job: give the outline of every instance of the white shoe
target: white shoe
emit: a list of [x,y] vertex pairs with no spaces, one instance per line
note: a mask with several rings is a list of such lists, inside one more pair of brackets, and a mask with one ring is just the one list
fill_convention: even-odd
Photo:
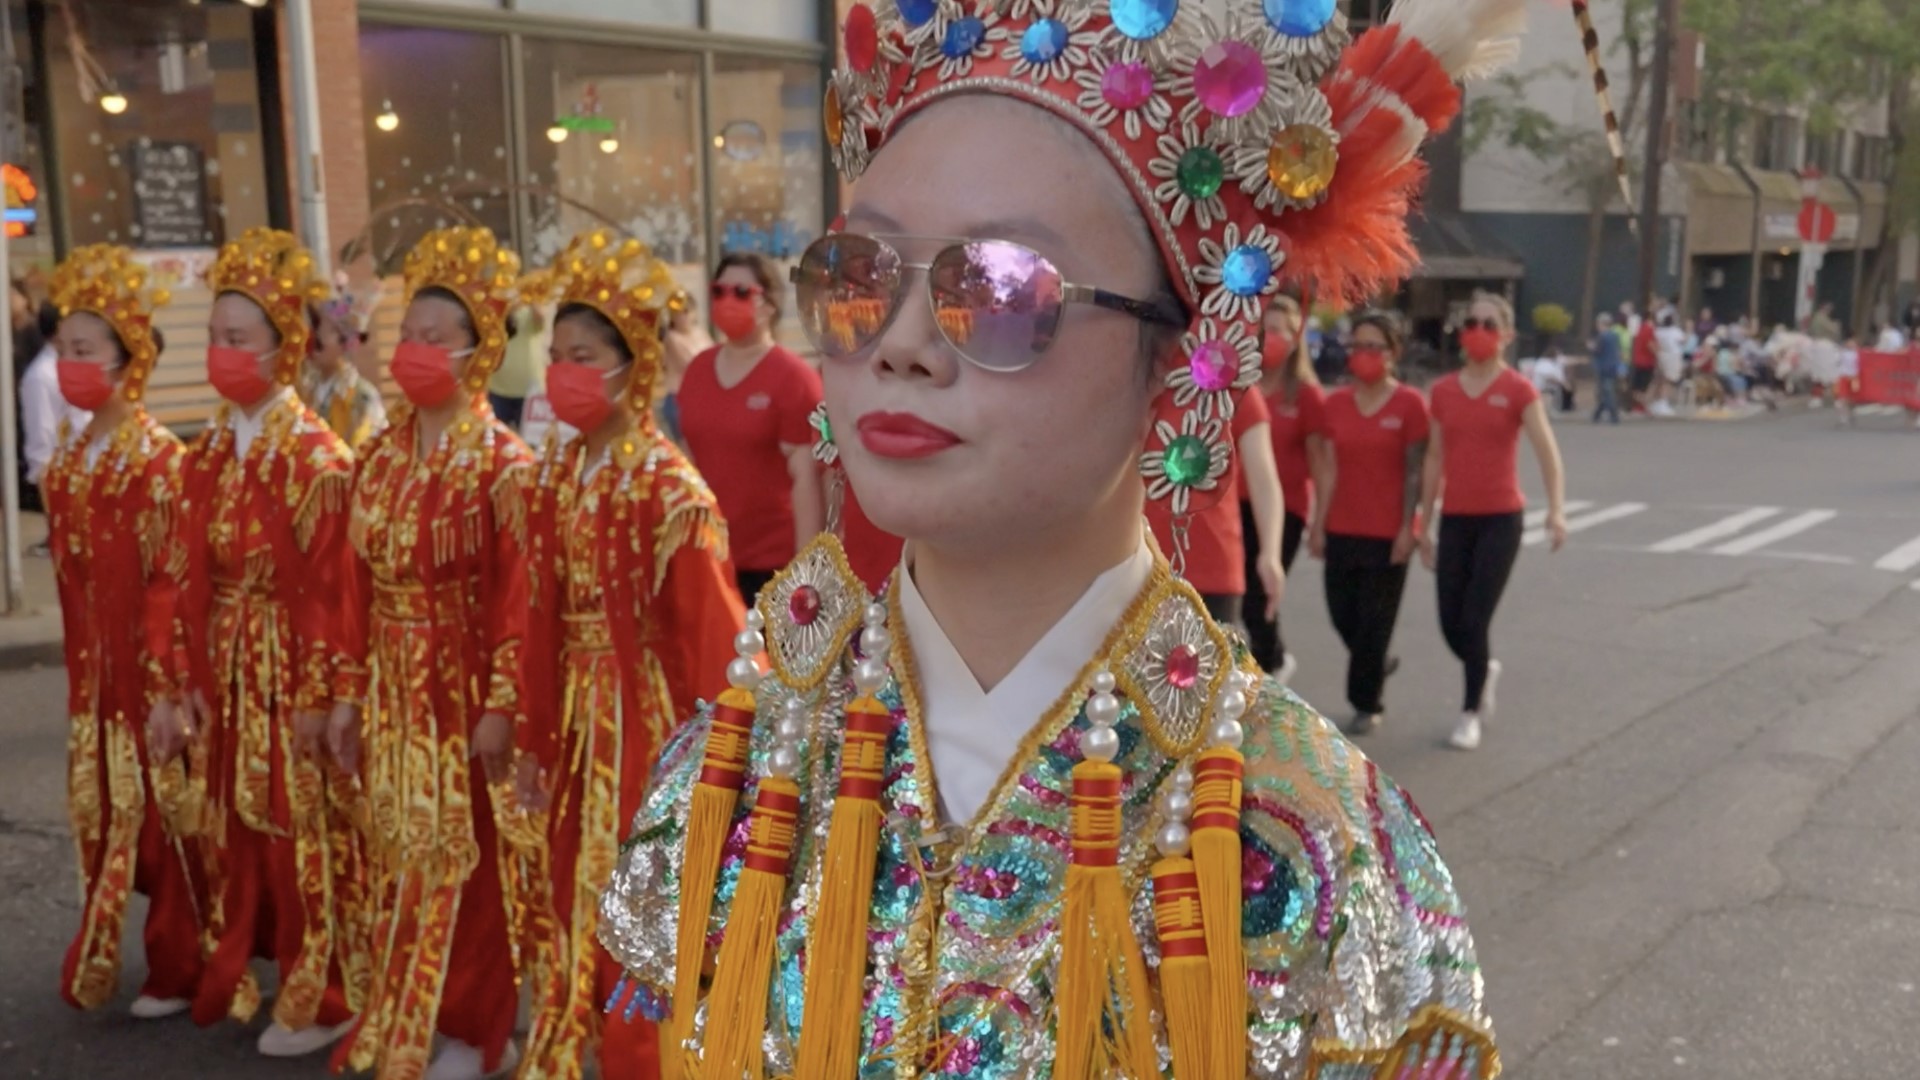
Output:
[[1359,737],[1372,734],[1380,728],[1384,721],[1384,714],[1374,713],[1375,714],[1357,713],[1345,731],[1350,737]]
[[1489,661],[1486,679],[1481,697],[1479,714],[1490,719],[1494,716],[1497,708],[1496,701],[1496,690],[1503,668],[1501,661],[1494,659]]
[[276,1021],[261,1034],[258,1043],[258,1050],[261,1055],[274,1058],[288,1058],[303,1057],[325,1049],[344,1037],[355,1023],[351,1019],[337,1026],[315,1025],[296,1031]]
[[441,1051],[434,1057],[423,1080],[478,1080],[509,1075],[518,1067],[520,1056],[517,1046],[511,1042],[506,1045],[499,1063],[491,1073],[484,1070],[484,1056],[481,1049],[456,1039],[444,1039]]
[[1290,653],[1284,653],[1281,663],[1274,673],[1275,680],[1282,686],[1290,686],[1291,679],[1297,673],[1298,667],[1297,657]]
[[142,994],[131,1004],[130,1013],[134,1018],[144,1020],[156,1020],[168,1018],[188,1011],[191,1007],[191,1000],[183,998],[173,998],[163,999]]
[[1480,718],[1473,714],[1466,714],[1450,736],[1449,745],[1453,748],[1464,751],[1473,751],[1480,747],[1482,739],[1482,726]]

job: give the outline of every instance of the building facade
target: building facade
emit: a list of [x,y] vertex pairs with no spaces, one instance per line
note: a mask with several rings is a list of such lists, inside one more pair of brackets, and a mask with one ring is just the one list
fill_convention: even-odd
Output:
[[[789,261],[822,230],[837,197],[819,124],[821,94],[837,10],[830,0],[309,0],[320,101],[320,168],[334,263],[368,311],[376,355],[384,355],[399,315],[396,275],[405,252],[430,228],[458,224],[490,225],[532,265],[543,265],[578,230],[608,224],[652,244],[697,296],[718,254],[747,248]],[[154,409],[169,422],[190,427],[212,407],[201,366],[208,303],[198,277],[219,245],[252,225],[295,226],[285,0],[4,0],[20,87],[8,110],[9,244],[16,277],[42,274],[72,247],[91,242],[127,243],[178,285],[162,323],[170,344],[153,382]]]

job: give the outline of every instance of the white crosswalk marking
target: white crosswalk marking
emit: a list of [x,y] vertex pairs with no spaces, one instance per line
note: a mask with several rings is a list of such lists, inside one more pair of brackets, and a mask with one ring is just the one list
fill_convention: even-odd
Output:
[[1874,564],[1876,569],[1898,572],[1904,572],[1920,565],[1920,537],[1916,537],[1886,554]]
[[[1628,502],[1605,507],[1567,520],[1568,533],[1576,533],[1603,524],[1635,515],[1648,509],[1647,504]],[[1523,543],[1530,547],[1545,543],[1546,535],[1544,528],[1527,531],[1523,536]]]
[[1902,411],[1900,406],[1889,404],[1871,404],[1858,407],[1855,411],[1860,416],[1877,416],[1892,415]]
[[1800,514],[1767,528],[1711,549],[1715,555],[1743,555],[1757,551],[1769,545],[1814,528],[1836,517],[1837,510],[1812,510]]
[[1715,523],[1664,540],[1652,546],[1649,550],[1658,553],[1673,553],[1693,550],[1706,544],[1731,537],[1764,520],[1779,513],[1780,509],[1772,507],[1755,507],[1734,514]]
[[[1544,507],[1527,511],[1524,516],[1524,527],[1530,530],[1542,528],[1550,511]],[[1563,505],[1563,512],[1567,514],[1573,514],[1589,508],[1593,505],[1590,501],[1570,500]]]

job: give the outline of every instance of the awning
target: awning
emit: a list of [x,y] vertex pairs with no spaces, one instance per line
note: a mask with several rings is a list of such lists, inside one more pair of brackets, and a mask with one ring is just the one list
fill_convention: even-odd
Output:
[[1513,251],[1462,215],[1450,212],[1435,211],[1415,216],[1411,223],[1411,231],[1421,256],[1421,264],[1413,274],[1413,278],[1427,280],[1516,280],[1524,276],[1524,263]]
[[1689,192],[1686,204],[1688,247],[1690,255],[1746,255],[1752,250],[1754,202],[1753,188],[1736,170],[1728,166],[1705,163],[1681,163],[1679,167]]

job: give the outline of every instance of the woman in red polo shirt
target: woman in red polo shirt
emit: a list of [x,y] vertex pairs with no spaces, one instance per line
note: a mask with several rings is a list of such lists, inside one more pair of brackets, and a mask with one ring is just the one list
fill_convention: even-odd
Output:
[[[1263,321],[1263,377],[1259,388],[1268,406],[1271,443],[1285,508],[1280,555],[1283,572],[1290,572],[1311,520],[1313,503],[1312,460],[1324,451],[1323,418],[1325,394],[1314,371],[1304,337],[1302,308],[1293,298],[1280,294],[1270,303]],[[1272,672],[1283,685],[1289,683],[1297,668],[1296,658],[1285,649],[1278,617],[1278,603],[1271,603],[1254,566],[1260,551],[1248,546],[1246,607],[1253,612],[1271,611],[1271,618],[1248,618],[1247,623],[1250,651],[1263,670]],[[1255,532],[1254,506],[1242,492],[1243,533]]]
[[822,397],[820,375],[802,359],[775,343],[773,328],[780,319],[782,287],[774,263],[759,253],[739,252],[722,257],[712,285],[711,311],[714,324],[727,341],[696,356],[683,377],[678,396],[681,429],[690,455],[715,495],[729,529],[732,558],[742,596],[750,606],[758,592],[823,526],[820,477],[812,456],[812,432],[807,419]]
[[1430,390],[1433,430],[1423,469],[1422,496],[1423,519],[1432,523],[1437,504],[1443,504],[1436,545],[1431,528],[1422,542],[1423,561],[1437,574],[1439,618],[1447,644],[1466,669],[1463,715],[1449,742],[1458,749],[1473,750],[1481,744],[1483,719],[1491,717],[1500,664],[1490,656],[1489,627],[1522,544],[1525,499],[1519,487],[1517,464],[1519,436],[1524,428],[1539,460],[1549,505],[1544,531],[1557,552],[1565,540],[1563,463],[1544,408],[1532,383],[1504,363],[1503,356],[1514,338],[1514,311],[1504,298],[1482,293],[1474,300],[1459,336],[1467,367],[1438,381]]
[[[1281,489],[1273,454],[1267,404],[1261,393],[1250,391],[1241,396],[1230,424],[1235,453],[1233,463],[1219,482],[1216,499],[1189,517],[1183,576],[1201,596],[1204,606],[1217,622],[1248,631],[1253,624],[1273,622],[1284,587],[1281,551],[1283,511]],[[1170,558],[1174,550],[1171,512],[1165,500],[1149,500],[1145,516],[1160,547]],[[1257,582],[1259,600],[1249,615],[1249,597]],[[1243,496],[1249,503],[1244,529],[1241,505]]]
[[1326,561],[1326,593],[1331,620],[1350,653],[1347,681],[1347,699],[1356,713],[1348,733],[1361,736],[1377,729],[1384,718],[1383,690],[1389,671],[1388,652],[1405,585],[1409,560],[1416,546],[1415,513],[1429,424],[1426,403],[1418,392],[1400,383],[1394,373],[1404,340],[1398,316],[1388,311],[1367,311],[1354,319],[1348,365],[1355,384],[1335,390],[1325,398],[1324,433],[1331,452],[1322,455],[1316,481],[1319,495],[1309,541],[1312,554]]

